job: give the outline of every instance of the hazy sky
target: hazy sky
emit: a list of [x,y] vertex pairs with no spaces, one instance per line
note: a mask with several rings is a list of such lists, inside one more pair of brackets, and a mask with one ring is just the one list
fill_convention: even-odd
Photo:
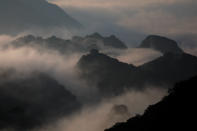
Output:
[[197,35],[197,19],[196,15],[197,11],[197,0],[47,0],[54,3],[60,6],[66,10],[70,14],[77,19],[83,24],[93,30],[97,30],[104,33],[109,34],[112,32],[116,34],[124,36],[128,38],[129,35],[135,37],[142,36],[145,34],[157,34],[169,36],[190,34]]

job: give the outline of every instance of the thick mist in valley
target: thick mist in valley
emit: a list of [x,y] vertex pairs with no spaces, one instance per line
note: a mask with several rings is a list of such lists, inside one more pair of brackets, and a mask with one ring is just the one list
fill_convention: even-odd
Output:
[[[79,130],[84,131],[89,131],[93,130],[97,131],[102,130],[108,128],[114,124],[119,121],[124,121],[130,117],[135,115],[139,113],[143,113],[144,109],[149,105],[154,103],[160,100],[166,94],[166,90],[164,88],[159,89],[155,87],[147,87],[145,91],[140,91],[128,90],[123,94],[119,96],[115,96],[110,98],[102,98],[96,86],[90,86],[84,81],[78,77],[76,65],[83,53],[62,54],[56,50],[46,49],[41,48],[37,47],[20,47],[16,48],[10,44],[10,43],[17,38],[5,35],[0,37],[1,46],[0,49],[0,59],[1,63],[0,68],[2,73],[3,72],[9,69],[15,70],[10,79],[22,79],[30,77],[36,72],[40,72],[45,73],[54,79],[65,88],[73,94],[82,105],[82,108],[77,111],[75,111],[69,116],[60,117],[57,121],[44,125],[41,129],[36,127],[36,130],[51,130],[51,131],[56,129],[61,130],[66,130],[75,131]],[[120,61],[124,62],[133,63],[139,65],[155,58],[159,57],[161,54],[155,51],[143,49],[127,49],[129,50],[122,51],[118,50],[104,51],[102,52],[113,52],[112,57],[117,57]],[[124,115],[121,114],[113,108],[120,106],[119,108],[127,111]],[[12,91],[11,91],[14,96],[16,94]],[[86,124],[89,123],[89,126]]]
[[[60,84],[64,86],[64,88],[73,94],[80,103],[80,107],[75,111],[71,111],[70,115],[63,115],[59,118],[57,117],[50,123],[39,126],[35,126],[35,129],[30,129],[34,131],[36,130],[43,131],[47,130],[52,131],[57,130],[63,131],[67,130],[72,131],[100,131],[111,127],[116,123],[125,121],[129,118],[134,116],[138,114],[142,114],[148,106],[158,102],[165,96],[167,95],[167,87],[158,87],[150,85],[146,85],[143,90],[135,90],[138,88],[132,88],[127,90],[122,94],[108,98],[103,97],[96,85],[90,85],[85,81],[79,77],[77,65],[78,62],[82,56],[87,54],[89,52],[79,52],[73,51],[73,53],[67,53],[63,54],[58,50],[49,48],[45,48],[37,46],[27,46],[15,47],[11,43],[21,36],[14,37],[6,35],[2,35],[0,38],[1,47],[0,45],[0,56],[1,66],[0,64],[1,73],[6,71],[10,69],[14,70],[14,72],[8,80],[6,77],[2,81],[10,80],[9,79],[14,80],[26,79],[34,75],[35,72],[39,72],[44,73],[48,75],[55,80]],[[100,52],[107,54],[112,57],[117,59],[121,62],[132,64],[139,66],[158,58],[164,55],[158,51],[152,49],[140,48],[129,48],[124,50],[116,49],[105,49]],[[12,93],[10,95],[17,96],[14,91],[10,90]],[[11,129],[6,129],[6,131],[12,130],[12,126]],[[9,88],[7,91],[9,92]]]
[[[159,101],[162,97],[166,95],[167,93],[165,89],[159,89],[154,87],[150,87],[146,90],[141,92],[139,91],[129,91],[126,93],[120,96],[109,99],[103,101],[97,105],[93,106],[87,106],[83,108],[81,112],[77,113],[70,117],[61,119],[59,122],[39,130],[39,131],[43,131],[47,130],[51,131],[56,130],[63,131],[67,130],[72,131],[93,131],[91,130],[97,131],[106,130],[104,129],[109,128],[114,125],[114,123],[126,121],[129,118],[134,116],[138,114],[142,114],[147,107],[151,104],[153,104]],[[115,108],[121,108],[119,113],[119,111],[113,108],[117,107]],[[123,112],[120,112],[122,108]]]
[[62,0],[0,0],[0,108],[0,131],[103,131],[112,127],[117,123],[124,122],[133,117],[138,119],[149,109],[154,105],[161,101],[165,101],[166,97],[173,92],[172,88],[177,86],[177,82],[187,80],[197,75],[197,29],[196,8],[197,2],[194,0],[152,0],[148,1],[130,0]]

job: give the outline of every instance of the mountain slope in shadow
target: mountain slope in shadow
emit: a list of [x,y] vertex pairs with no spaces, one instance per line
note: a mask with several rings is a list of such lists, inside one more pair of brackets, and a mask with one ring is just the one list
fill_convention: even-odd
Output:
[[178,46],[177,42],[173,40],[162,36],[155,35],[151,35],[147,37],[146,37],[139,46],[139,48],[149,48],[162,52],[163,54],[168,53],[177,53],[175,54],[179,53],[177,54],[183,53],[183,50]]
[[178,81],[185,80],[196,75],[197,75],[197,57],[189,54],[183,53],[179,54],[167,53],[162,56],[150,62],[144,64],[138,67],[139,76],[135,77],[137,82],[138,79],[144,80],[140,82],[143,82],[155,85],[161,85],[166,83],[168,85],[176,83]]
[[165,131],[186,130],[196,130],[195,119],[194,117],[196,113],[195,107],[196,105],[196,97],[197,77],[196,77],[191,78],[191,79],[177,83],[173,89],[169,90],[169,95],[164,98],[158,103],[154,105],[152,105],[148,107],[143,115],[137,115],[137,116],[130,119],[127,122],[123,123],[119,123],[110,129],[104,130],[107,131],[159,131]]
[[64,27],[68,29],[77,29],[81,28],[81,24],[70,16],[59,7],[56,5],[49,3],[45,0],[1,0],[0,3],[0,19],[1,17],[0,26],[0,34],[16,34],[25,31],[29,29],[39,28],[40,29],[48,28],[59,27],[59,28]]
[[161,87],[165,86],[169,87],[174,85],[178,81],[184,80],[197,75],[197,57],[184,53],[166,53],[162,56],[154,60],[137,67],[119,61],[104,54],[97,51],[91,51],[89,54],[82,56],[77,65],[79,72],[81,78],[86,80],[90,85],[94,85],[100,89],[103,94],[114,95],[121,94],[124,90],[129,89],[135,89],[140,90],[147,86],[157,86]]
[[5,71],[1,71],[0,76],[1,80],[0,81],[0,104],[1,102],[0,109],[0,130],[7,129],[5,128],[13,129],[18,131],[32,129],[56,121],[61,118],[69,115],[79,109],[81,105],[73,94],[67,90],[55,80],[46,74],[42,73],[34,73],[28,76],[24,76],[20,77],[16,75],[13,70],[9,70]]
[[86,80],[87,81],[89,85],[93,85],[98,87],[102,93],[103,95],[107,95],[112,94],[110,95],[118,94],[124,91],[124,88],[128,82],[131,74],[133,70],[135,70],[136,67],[134,65],[130,65],[125,63],[120,62],[116,59],[110,57],[102,53],[95,49],[92,49],[89,54],[82,56],[80,60],[78,61],[77,66],[79,72],[78,72],[81,78]]

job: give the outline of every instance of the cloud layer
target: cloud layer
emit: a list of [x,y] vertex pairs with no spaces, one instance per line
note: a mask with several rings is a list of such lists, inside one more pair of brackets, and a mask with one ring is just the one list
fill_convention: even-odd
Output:
[[[136,114],[140,114],[144,112],[144,108],[145,109],[151,104],[158,102],[162,97],[166,95],[166,90],[160,89],[158,89],[154,87],[148,87],[150,88],[146,90],[141,92],[132,91],[128,91],[128,92],[120,96],[111,99],[105,100],[101,103],[98,105],[91,107],[86,107],[79,113],[69,118],[66,118],[62,119],[59,123],[52,125],[48,125],[50,126],[41,129],[38,131],[46,131],[44,130],[51,131],[57,130],[60,131],[89,131],[102,131],[114,125],[114,123],[122,121],[126,121],[129,117],[135,116]],[[116,117],[118,114],[112,112],[114,105],[122,105],[122,104],[126,106],[128,109],[129,114],[120,119]]]
[[182,1],[180,2],[184,1],[182,0],[151,0],[147,1],[143,0],[112,0],[106,0],[108,1],[104,0],[68,0],[70,1],[66,0],[49,0],[47,1],[52,2],[57,4],[61,6],[65,6],[82,7],[80,8],[89,7],[96,7],[105,8],[105,7],[107,8],[112,7],[110,8],[123,7],[141,7],[152,4],[159,3],[174,3]]
[[[1,60],[0,68],[1,70],[10,68],[15,69],[17,78],[23,77],[25,78],[30,75],[34,72],[41,72],[45,73],[49,75],[56,80],[62,85],[64,85],[66,89],[76,96],[77,96],[78,100],[84,104],[84,107],[81,112],[78,113],[71,117],[65,117],[62,121],[58,121],[49,125],[50,126],[43,129],[35,129],[38,130],[60,130],[79,131],[77,130],[86,131],[98,131],[103,130],[111,126],[118,121],[123,120],[118,118],[114,120],[113,116],[115,114],[109,115],[114,105],[125,105],[131,115],[135,115],[137,113],[142,113],[145,108],[150,104],[154,103],[159,100],[165,95],[166,91],[165,89],[157,89],[157,87],[150,87],[146,90],[141,92],[139,91],[128,91],[127,93],[117,97],[109,99],[105,99],[97,103],[91,104],[88,103],[95,100],[92,99],[99,99],[99,94],[96,88],[88,86],[79,79],[76,74],[75,66],[82,54],[63,55],[56,52],[48,49],[44,49],[40,50],[36,48],[26,47],[15,48],[11,47],[5,49],[4,46],[15,38],[7,36],[0,36],[0,62]],[[123,56],[127,56],[136,54],[137,52],[139,52],[134,50],[136,49],[124,53]],[[140,54],[141,57],[138,63],[142,62],[146,58],[143,49]],[[125,121],[129,116],[125,116],[127,117],[123,117]],[[147,54],[151,54],[152,51],[148,51]],[[90,123],[88,127],[86,123]],[[137,57],[134,61],[138,59]],[[155,53],[152,54],[155,55]]]
[[89,28],[89,31],[98,31],[102,33],[106,33],[107,34],[112,33],[120,36],[124,41],[129,42],[128,44],[133,45],[139,44],[136,42],[143,38],[144,34],[157,34],[161,35],[170,36],[170,37],[184,34],[197,35],[197,20],[196,16],[197,8],[196,10],[197,1],[193,0],[186,0],[188,1],[180,0],[120,0],[74,0],[49,0],[49,1],[59,5],[63,8],[69,13],[76,18],[83,24]]

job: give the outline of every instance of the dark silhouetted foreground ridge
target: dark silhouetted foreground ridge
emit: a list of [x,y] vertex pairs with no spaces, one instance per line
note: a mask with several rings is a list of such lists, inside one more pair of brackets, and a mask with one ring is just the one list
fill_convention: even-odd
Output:
[[197,77],[195,77],[185,81],[176,84],[174,88],[170,90],[169,91],[169,95],[164,98],[158,103],[154,105],[152,105],[148,107],[143,115],[139,115],[130,119],[125,123],[119,123],[110,129],[105,130],[108,131],[176,131],[183,130],[187,131],[196,130],[196,122],[195,118],[196,114],[196,101],[197,97],[196,93],[197,83]]

